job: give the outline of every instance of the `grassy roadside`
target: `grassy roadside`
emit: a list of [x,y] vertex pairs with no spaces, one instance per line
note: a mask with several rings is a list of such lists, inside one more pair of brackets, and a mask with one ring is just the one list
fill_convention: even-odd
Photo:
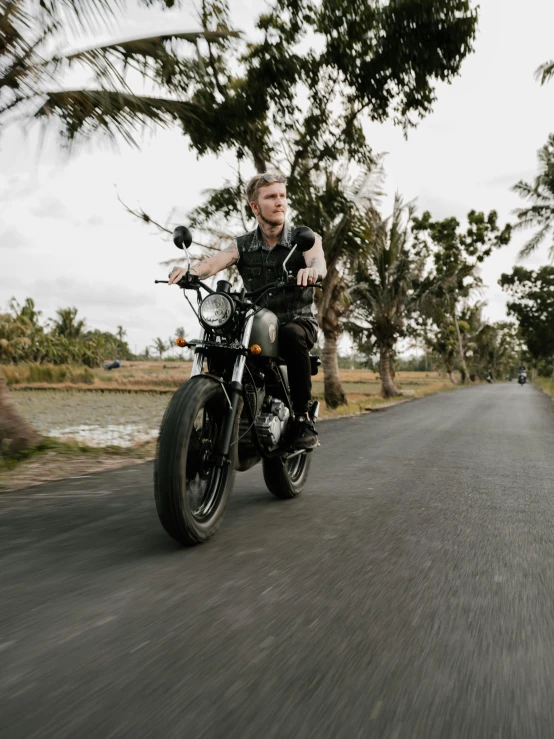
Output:
[[92,447],[72,440],[68,441],[63,441],[53,438],[46,437],[38,444],[11,456],[0,455],[0,471],[15,469],[19,465],[27,460],[34,459],[44,454],[54,453],[61,458],[71,458],[77,456],[85,456],[93,459],[103,455],[110,455],[124,458],[128,457],[143,456],[151,451],[150,447],[156,444],[149,442],[131,447],[126,447],[111,445],[100,447]]
[[440,381],[423,386],[417,389],[404,390],[401,395],[396,398],[390,399],[386,399],[379,395],[359,394],[353,394],[348,396],[348,404],[335,409],[328,409],[323,402],[322,404],[319,417],[322,420],[336,418],[347,417],[373,411],[415,399],[421,398],[443,392],[447,392],[461,388],[461,385],[453,385],[448,381]]
[[111,446],[99,447],[92,447],[73,441],[61,441],[51,438],[44,438],[40,443],[19,454],[6,457],[0,454],[0,493],[29,487],[56,480],[144,462],[154,457],[156,442],[151,441],[132,447]]
[[544,392],[549,395],[554,399],[554,379],[550,378],[541,377],[537,377],[532,383],[539,388]]

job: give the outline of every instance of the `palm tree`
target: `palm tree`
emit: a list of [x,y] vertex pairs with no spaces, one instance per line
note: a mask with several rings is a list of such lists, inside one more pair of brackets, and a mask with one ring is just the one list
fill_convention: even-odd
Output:
[[[202,113],[199,105],[180,101],[176,98],[148,95],[129,86],[128,71],[139,71],[138,79],[154,80],[168,89],[173,78],[193,73],[193,62],[184,62],[178,52],[179,42],[188,43],[194,49],[201,38],[211,45],[240,34],[221,27],[212,31],[189,31],[120,41],[72,52],[60,51],[64,27],[97,24],[98,18],[105,22],[114,16],[114,10],[120,10],[124,3],[115,0],[0,0],[0,130],[18,114],[26,118],[61,120],[63,137],[70,143],[78,136],[86,138],[101,131],[112,137],[121,136],[129,143],[136,145],[136,132],[148,123],[167,126],[173,123],[197,122]],[[78,64],[95,74],[98,84],[97,88],[69,89],[60,84],[69,68]],[[169,7],[174,4],[173,0],[158,0]]]
[[[327,406],[333,409],[348,402],[340,380],[338,361],[338,341],[343,328],[343,323],[350,309],[352,297],[348,289],[348,274],[354,272],[360,261],[371,255],[368,225],[373,222],[373,215],[381,194],[383,175],[380,157],[377,157],[352,183],[348,185],[348,166],[343,162],[338,175],[327,172],[323,188],[314,180],[310,193],[310,202],[306,202],[308,198],[304,196],[302,204],[291,201],[298,208],[306,222],[318,222],[323,235],[323,245],[327,266],[327,275],[324,281],[322,294],[318,296],[318,318],[324,339],[322,358],[324,373],[324,395]],[[335,199],[334,207],[329,207]]]
[[152,348],[158,352],[160,360],[162,359],[163,355],[168,349],[168,347],[163,340],[159,336],[153,340],[153,344]]
[[440,309],[432,322],[433,326],[432,330],[425,333],[424,338],[425,343],[429,350],[439,358],[439,364],[444,367],[452,384],[456,384],[454,376],[454,372],[458,350],[458,343],[454,323],[450,316]]
[[116,335],[119,341],[123,342],[127,334],[126,330],[120,325],[121,326],[117,326]]
[[554,78],[554,61],[550,60],[539,66],[535,73],[536,78],[540,81],[541,85],[543,85],[549,81],[550,79]]
[[[177,33],[119,42],[71,53],[59,52],[65,27],[76,28],[107,20],[125,4],[116,0],[0,0],[0,132],[16,120],[59,120],[62,126],[61,133],[68,143],[78,137],[87,138],[102,131],[113,137],[120,134],[127,142],[136,144],[135,132],[149,122],[165,126],[177,120],[184,127],[187,122],[198,123],[199,106],[173,99],[145,95],[130,88],[125,74],[130,70],[138,71],[144,79],[156,79],[159,84],[169,86],[173,75],[194,74],[195,61],[180,61],[175,49],[179,42],[188,44],[194,49],[202,38],[209,45],[224,44],[227,37],[240,35],[222,27],[222,22],[212,31]],[[0,374],[0,448],[15,452],[37,442],[38,435],[18,413],[9,395],[4,378]],[[74,64],[80,64],[94,73],[99,85],[93,89],[69,89],[59,86],[64,74]],[[170,8],[175,0],[159,0]],[[196,64],[201,69],[203,62],[200,58]]]
[[58,336],[62,336],[70,340],[77,340],[83,337],[85,326],[85,320],[81,319],[77,320],[78,309],[76,307],[60,308],[56,311],[57,319],[53,321],[53,330]]
[[39,325],[40,316],[42,315],[42,311],[36,310],[36,306],[34,300],[27,297],[22,307],[15,298],[12,298],[10,302],[10,307],[16,319],[19,318],[24,318],[28,320],[31,325],[35,327]]
[[394,203],[393,212],[390,218],[382,219],[374,209],[367,213],[367,233],[368,249],[367,254],[360,258],[355,272],[356,284],[349,290],[352,303],[351,315],[347,326],[354,339],[359,338],[367,342],[368,337],[372,338],[374,347],[379,353],[379,366],[383,396],[387,398],[401,394],[393,381],[392,360],[398,339],[405,334],[407,318],[411,310],[421,298],[422,290],[415,287],[421,281],[426,255],[416,253],[412,250],[410,224],[414,211],[412,204],[405,205],[397,193]]
[[[521,181],[516,184],[513,189],[523,198],[533,203],[530,207],[515,210],[519,220],[515,227],[519,229],[532,228],[539,228],[534,236],[524,245],[519,254],[521,258],[528,256],[550,235],[554,236],[554,133],[548,137],[547,143],[538,151],[539,167],[539,173],[532,184]],[[549,250],[549,257],[554,260],[554,239]]]

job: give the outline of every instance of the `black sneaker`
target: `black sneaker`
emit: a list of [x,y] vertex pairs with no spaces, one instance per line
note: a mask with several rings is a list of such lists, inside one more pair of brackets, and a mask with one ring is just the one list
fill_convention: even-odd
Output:
[[314,449],[318,444],[318,436],[313,423],[308,417],[304,415],[296,416],[294,434],[292,441],[292,446],[296,449]]

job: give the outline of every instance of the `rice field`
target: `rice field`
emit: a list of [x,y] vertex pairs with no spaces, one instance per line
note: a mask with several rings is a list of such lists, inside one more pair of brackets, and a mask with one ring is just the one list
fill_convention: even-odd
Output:
[[20,390],[11,394],[20,411],[37,429],[43,435],[64,440],[73,439],[90,446],[101,447],[111,445],[129,447],[142,443],[156,437],[165,408],[171,395],[147,392],[120,392],[116,393],[90,392],[75,390],[62,391],[54,390]]

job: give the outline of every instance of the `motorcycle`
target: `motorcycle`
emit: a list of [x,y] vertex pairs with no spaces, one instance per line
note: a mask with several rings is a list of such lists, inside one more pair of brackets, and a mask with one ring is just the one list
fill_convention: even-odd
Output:
[[[261,461],[265,483],[270,492],[279,499],[293,499],[302,492],[309,474],[312,450],[298,450],[291,447],[294,420],[286,364],[279,356],[279,326],[277,316],[263,305],[276,291],[305,289],[289,282],[294,275],[287,273],[286,263],[295,250],[306,251],[314,245],[315,237],[310,229],[301,226],[293,230],[291,238],[292,248],[283,266],[282,278],[248,294],[244,288],[233,291],[229,281],[218,280],[215,291],[191,272],[188,251],[193,236],[185,226],[175,228],[173,239],[176,246],[186,251],[188,271],[179,283],[187,299],[187,291],[197,292],[197,309],[190,303],[201,325],[200,337],[193,341],[177,340],[176,344],[194,349],[194,358],[190,378],[173,395],[164,414],[158,437],[154,477],[155,500],[158,516],[165,531],[181,545],[190,546],[207,541],[219,529],[232,490],[236,471],[245,471]],[[320,405],[314,400],[309,410],[310,419],[315,423]],[[317,374],[320,358],[311,354],[311,375]]]
[[490,384],[493,382],[493,377],[491,372],[487,372],[486,377],[486,382]]
[[523,385],[526,384],[527,380],[526,372],[520,372],[518,376],[518,383],[519,385]]

